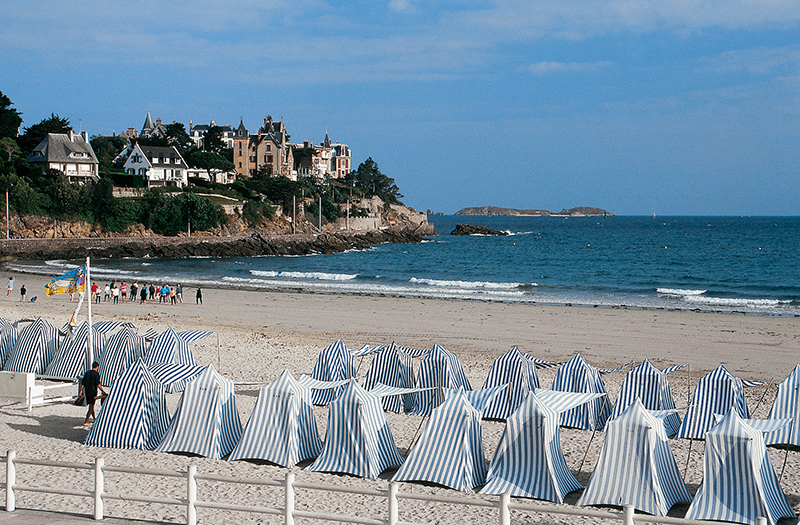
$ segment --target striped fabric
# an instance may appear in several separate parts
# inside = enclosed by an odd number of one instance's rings
[[[684,438],[703,439],[705,432],[715,425],[714,414],[726,414],[732,405],[741,417],[745,419],[749,417],[744,394],[744,382],[728,372],[724,365],[720,365],[714,370],[699,380],[689,408],[680,427],[677,437]]]
[[[385,349],[388,345],[382,345],[374,347],[370,347],[369,345],[365,344],[360,349],[356,350],[350,350],[352,357],[364,357],[381,351]]]
[[[417,387],[428,389],[432,387],[472,390],[471,386],[457,357],[453,354],[435,343],[432,348],[421,362],[416,384]],[[439,405],[444,400],[442,390],[426,390],[415,395],[413,408],[410,414],[421,415],[429,415],[432,409]]]
[[[350,379],[346,379],[335,381],[324,381],[315,379],[307,375],[303,374],[298,380],[301,385],[312,390],[325,390],[336,389],[349,383]]]
[[[464,391],[461,387],[457,390],[451,389],[441,389],[445,399],[446,400],[462,391],[469,402],[479,413],[481,418],[485,417],[485,413],[486,409],[499,395],[507,390],[507,384],[502,384],[487,389]]]
[[[153,339],[145,355],[144,361],[149,366],[160,363],[174,363],[194,366],[198,366],[188,346],[188,342],[181,337],[173,329],[169,328]]]
[[[778,392],[769,416],[770,419],[791,419],[791,423],[780,430],[764,435],[766,444],[789,444],[800,447],[800,365],[798,365],[778,387]]]
[[[667,374],[683,367],[683,365],[672,366],[661,372],[651,364],[649,360],[645,360],[627,373],[622,384],[616,405],[609,420],[610,421],[617,417],[631,405],[636,399],[640,400],[645,408],[649,410],[671,410],[675,408],[674,401],[669,386]],[[677,413],[673,412],[663,420],[667,434],[671,436],[677,433],[681,422]]]
[[[20,330],[17,338],[13,345],[3,368],[4,371],[43,374],[51,360],[55,357],[58,351],[60,339],[58,329],[43,319],[39,318]]]
[[[402,464],[403,460],[396,446],[387,423],[379,398],[368,393],[352,378],[344,388],[340,396],[330,403],[326,435],[322,451],[317,458],[306,470],[328,472],[339,472],[372,479],[376,479],[385,469]]]
[[[527,356],[521,353],[516,346],[507,353],[496,360],[492,366],[483,388],[487,389],[498,385],[508,384],[508,389],[500,393],[487,408],[484,417],[490,419],[506,419],[519,406],[530,391],[540,387],[535,362]]]
[[[467,397],[463,389],[458,389],[446,398],[442,404],[432,410],[429,421],[418,441],[411,451],[406,461],[393,477],[391,481],[425,481],[442,485],[461,491],[467,491],[484,483],[487,471],[482,442],[481,412],[475,408]]]
[[[538,358],[535,358],[526,353],[522,354],[535,365],[537,369],[545,369],[557,367],[563,365],[568,361],[554,362],[550,362],[542,360]]]
[[[3,318],[0,318],[0,369],[4,369],[3,367],[11,352],[11,350],[18,336],[18,332],[16,324],[9,321]]]
[[[75,332],[66,336],[61,342],[59,351],[50,363],[43,374],[47,376],[69,379],[77,378],[91,368],[91,364],[95,360],[94,356],[102,353],[104,342],[102,335],[92,329],[92,352],[90,352],[88,343],[89,327],[88,323],[84,321]]]
[[[151,328],[148,328],[143,336],[148,342],[152,342],[159,334],[158,332],[155,328],[149,327]]]
[[[192,331],[185,331],[177,332],[177,335],[183,340],[189,343],[202,339],[211,335],[215,332],[209,331],[196,330]]]
[[[140,336],[131,328],[126,326],[112,335],[106,343],[98,359],[101,381],[102,385],[113,386],[116,380],[128,367],[133,362],[144,357],[146,346],[145,338]]]
[[[676,502],[691,502],[691,498],[679,472],[670,448],[663,421],[650,414],[639,398],[635,398],[619,415],[609,421],[606,427],[606,436],[599,459],[585,490],[578,501],[578,505],[601,505],[632,506],[636,509],[653,515],[664,516]]]
[[[559,369],[552,384],[552,390],[567,392],[584,393],[607,393],[600,375],[601,371],[587,363],[579,353]],[[611,400],[597,398],[595,401],[577,407],[561,415],[561,425],[574,428],[589,430],[602,429],[612,412]],[[624,366],[608,371],[608,372],[621,370]]]
[[[412,357],[406,350],[392,342],[377,353],[373,359],[365,378],[364,387],[367,391],[372,391],[376,384],[380,383],[389,386],[400,388],[414,388]],[[383,397],[382,402],[384,409],[397,413],[410,411],[413,407],[413,395],[406,394],[401,396],[397,395]]]
[[[298,383],[287,370],[278,379],[261,389],[257,401],[241,439],[230,455],[229,460],[250,459],[261,459],[289,468],[303,460],[318,456],[323,448],[320,440],[311,404],[311,391]]]
[[[179,393],[184,391],[187,384],[198,376],[204,371],[204,367],[171,363],[160,363],[147,367],[154,376],[164,387],[166,393]]]
[[[131,328],[136,328],[133,324],[129,322],[119,321],[101,321],[93,324],[92,327],[93,332],[97,332],[101,334],[106,334],[114,331],[124,326],[127,326]]]
[[[169,424],[169,414],[166,403],[163,387],[148,370],[141,359],[136,359],[116,381],[89,432],[84,444],[90,446],[114,448],[148,450],[154,448],[166,431]]]
[[[757,517],[766,517],[768,522],[773,525],[782,517],[795,517],[781,489],[769,459],[761,432],[744,422],[736,410],[730,409],[718,424],[705,433],[704,478],[686,515],[686,519],[728,521],[742,523],[753,523]]]
[[[338,340],[322,350],[313,369],[311,377],[321,381],[337,381],[346,380],[355,377],[355,369],[353,356],[341,340]],[[339,395],[344,387],[340,387],[332,389],[316,390],[312,391],[312,402],[316,405],[328,405]]]
[[[378,382],[373,388],[368,391],[372,395],[382,398],[389,396],[399,396],[408,394],[412,394],[420,392],[425,389],[417,388],[404,388],[388,386]]]
[[[197,378],[188,383],[170,424],[161,441],[154,450],[162,452],[178,452],[191,453],[214,459],[220,459],[231,452],[242,436],[242,428],[235,402],[234,389],[234,382],[221,376],[212,366],[208,366]]]
[[[559,411],[551,406],[546,400],[561,409],[570,409],[583,403],[592,402],[603,395],[598,393],[582,394],[537,390],[530,393],[515,412],[508,417],[506,426],[489,467],[486,484],[479,492],[483,494],[508,494],[512,496],[541,499],[562,503],[566,494],[582,488],[567,466],[560,446]]]

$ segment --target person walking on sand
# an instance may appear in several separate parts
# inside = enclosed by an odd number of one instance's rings
[[[15,279],[13,275],[9,277],[7,284],[7,296],[12,296],[14,284]]]
[[[182,286],[179,282],[175,290],[175,294],[178,301],[178,302],[182,303]]]
[[[203,301],[202,300],[202,293],[200,288],[198,286],[196,293],[196,304],[202,305]]]
[[[96,361],[92,363],[92,368],[85,373],[81,385],[81,391],[84,395],[88,406],[86,417],[83,426],[90,426],[89,419],[96,420],[95,409],[95,402],[98,395],[98,388],[102,395],[100,396],[101,402],[106,398],[107,394],[100,383],[101,379],[98,370],[100,364]]]
[[[143,285],[140,292],[140,304],[146,304],[148,294],[147,287],[146,285]]]
[[[21,297],[20,302],[24,302],[27,291],[25,287],[25,285],[22,285],[20,289],[20,295]]]

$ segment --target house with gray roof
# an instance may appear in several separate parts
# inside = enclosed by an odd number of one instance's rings
[[[162,187],[166,186],[185,187],[188,183],[188,165],[175,147],[142,146],[137,143],[130,146],[124,165],[125,172],[130,175],[143,175],[146,187]]]
[[[37,145],[27,159],[30,164],[40,165],[45,174],[50,168],[63,172],[69,182],[83,184],[90,180],[99,181],[99,162],[89,142],[88,131],[78,135],[71,130],[68,134],[60,134],[50,133]]]

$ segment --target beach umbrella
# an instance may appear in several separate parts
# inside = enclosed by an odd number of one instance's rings
[[[38,317],[37,319],[19,331],[19,335],[12,346],[3,368],[4,371],[43,374],[52,359],[58,351],[60,338],[58,329],[43,319]]]
[[[490,419],[506,419],[522,402],[530,391],[540,387],[535,363],[515,346],[510,351],[499,358],[493,364],[484,385],[484,390],[495,386],[507,384],[508,388],[496,396],[483,416]]]
[[[756,518],[764,517],[773,525],[782,517],[795,517],[783,493],[769,459],[763,437],[763,432],[773,432],[787,424],[789,420],[767,420],[755,421],[741,418],[737,409],[731,406],[726,415],[712,428],[705,433],[704,478],[686,514],[686,519],[725,521],[740,523],[754,523]]]
[[[684,365],[678,365],[659,370],[648,360],[644,361],[629,371],[624,378],[616,404],[607,424],[623,412],[638,398],[647,410],[672,410],[676,408],[670,389],[667,374],[683,368]],[[673,435],[677,433],[681,422],[677,412],[673,411],[663,420],[668,435]]]
[[[432,348],[421,361],[416,383],[417,387],[427,389],[414,396],[414,405],[411,413],[418,415],[429,415],[432,409],[439,405],[444,399],[444,395],[441,389],[448,388],[456,390],[460,388],[467,391],[472,389],[461,364],[456,356],[439,345],[435,343]]]
[[[99,358],[95,358],[99,364],[99,373],[101,377],[101,385],[113,386],[116,380],[128,367],[132,363],[144,356],[146,348],[146,342],[144,337],[138,335],[132,328],[125,326],[110,337],[104,346]]]
[[[766,445],[777,444],[788,444],[800,447],[800,365],[798,365],[778,387],[778,392],[768,419],[790,419],[791,423],[778,430],[764,436]]]
[[[393,342],[384,347],[376,354],[366,375],[364,387],[367,391],[371,391],[377,383],[400,388],[414,388],[412,356],[406,348],[398,346]],[[413,406],[413,394],[405,394],[401,396],[385,396],[382,401],[384,409],[397,413],[410,411]]]
[[[91,353],[88,345],[89,333],[89,324],[85,321],[74,331],[61,340],[59,351],[50,363],[44,373],[46,376],[71,379],[79,377],[90,368],[95,359],[94,355],[101,355],[104,344],[102,334],[92,331],[92,349]]]
[[[691,498],[678,470],[674,457],[669,447],[664,421],[647,410],[640,399],[636,398],[616,417],[610,420],[606,427],[606,436],[600,456],[586,488],[578,501],[578,505],[601,505],[632,506],[636,509],[653,515],[664,516],[676,502],[690,502]]]
[[[350,379],[339,396],[330,403],[326,433],[322,451],[317,458],[306,470],[313,471],[349,473],[356,476],[375,479],[387,468],[402,464],[403,460],[396,446],[384,414],[380,398],[364,390],[354,379]]]
[[[242,428],[235,402],[233,381],[223,377],[211,366],[207,366],[201,375],[187,384],[171,422],[161,441],[154,450],[162,452],[178,452],[191,453],[214,459],[220,459],[231,452],[242,435]]]
[[[305,459],[318,456],[322,449],[322,441],[320,440],[311,404],[311,390],[298,383],[287,370],[278,379],[261,389],[255,406],[241,438],[231,454],[228,460],[253,459],[262,459],[288,468]]]
[[[144,361],[148,366],[160,363],[173,363],[196,366],[197,364],[188,346],[188,342],[181,337],[173,329],[169,328],[153,339],[145,354]]]
[[[165,433],[170,421],[163,387],[148,370],[141,359],[137,359],[118,377],[105,402],[101,407],[96,420],[89,431],[85,443],[89,446],[144,450],[154,448]]]
[[[311,378],[321,381],[342,381],[355,377],[355,369],[353,356],[341,340],[338,340],[322,350],[319,355],[311,375]],[[316,405],[328,405],[335,397],[339,395],[343,387],[338,387],[333,389],[317,390],[312,391],[312,402]]]

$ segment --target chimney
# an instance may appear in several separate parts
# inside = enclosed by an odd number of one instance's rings
[[[156,124],[159,128],[162,124],[162,120],[159,116],[156,120]]]
[[[87,143],[88,145],[89,141],[88,131],[83,131],[81,134],[81,135],[86,143]]]
[[[310,144],[308,140],[307,140],[305,141],[304,142],[304,148],[309,148],[310,146]]]
[[[69,136],[70,142],[74,142],[74,134],[72,129],[70,129],[69,132]]]

